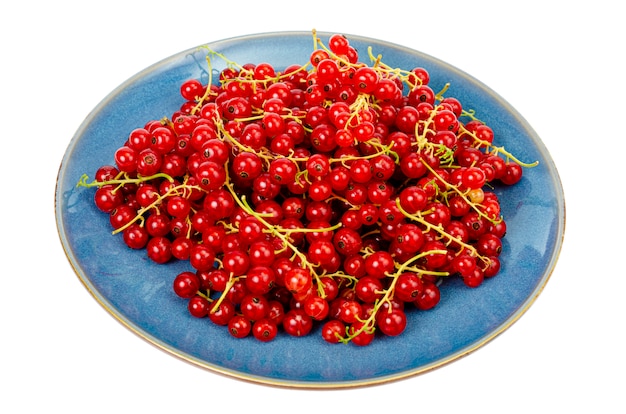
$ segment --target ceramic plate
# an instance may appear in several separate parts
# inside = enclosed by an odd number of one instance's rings
[[[150,120],[167,116],[180,107],[179,85],[188,78],[207,80],[205,53],[201,48],[182,52],[157,63],[134,76],[111,93],[89,114],[72,139],[61,164],[57,184],[55,206],[59,235],[69,261],[84,286],[105,309],[129,329],[170,354],[211,371],[254,382],[288,387],[337,388],[377,384],[420,374],[456,360],[479,348],[507,329],[525,312],[545,286],[556,263],[564,235],[565,209],[562,188],[555,165],[541,140],[517,111],[485,85],[458,69],[432,57],[404,47],[358,36],[347,36],[365,61],[368,45],[389,65],[406,69],[421,66],[430,71],[430,85],[436,92],[447,82],[451,85],[446,95],[456,97],[495,130],[496,141],[523,160],[540,162],[538,166],[526,171],[523,180],[513,187],[497,190],[508,227],[501,256],[503,271],[474,290],[467,288],[458,280],[449,280],[443,285],[441,303],[431,311],[409,312],[407,330],[399,337],[378,339],[367,347],[326,344],[317,330],[305,338],[293,338],[283,335],[268,344],[250,338],[239,340],[231,337],[225,328],[212,325],[207,319],[196,319],[188,315],[185,302],[173,295],[171,288],[173,276],[190,268],[187,261],[158,266],[147,259],[144,251],[134,251],[125,247],[119,235],[112,236],[106,215],[98,211],[93,204],[93,189],[75,187],[83,173],[92,176],[99,166],[112,163],[113,153],[126,139],[130,131]],[[238,63],[268,62],[280,69],[294,63],[307,63],[313,44],[310,31],[252,35],[215,42],[207,46]],[[222,69],[216,59],[214,70]],[[320,37],[326,42],[328,35],[321,33]]]

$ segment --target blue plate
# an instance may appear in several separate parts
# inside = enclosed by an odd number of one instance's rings
[[[507,329],[529,308],[546,284],[556,264],[564,236],[565,210],[563,191],[555,165],[541,140],[523,118],[503,99],[483,84],[460,70],[434,58],[404,47],[358,36],[349,36],[351,44],[357,48],[365,62],[368,45],[389,65],[406,69],[421,66],[429,71],[433,90],[438,91],[446,82],[452,84],[445,96],[454,96],[493,128],[498,143],[523,160],[540,162],[537,167],[525,170],[523,181],[512,187],[498,190],[508,228],[501,256],[503,271],[474,290],[467,288],[458,280],[449,280],[443,285],[441,303],[431,311],[409,313],[407,330],[399,337],[378,339],[367,347],[326,344],[317,331],[302,339],[281,335],[270,343],[261,343],[251,338],[240,340],[232,338],[225,328],[215,326],[207,320],[189,317],[185,302],[172,294],[172,280],[177,273],[191,269],[187,261],[158,266],[147,259],[144,251],[133,251],[124,246],[120,235],[112,236],[107,216],[95,209],[92,189],[75,187],[83,173],[93,176],[99,166],[112,163],[113,153],[125,140],[129,132],[149,120],[168,116],[180,107],[179,85],[188,78],[207,80],[205,51],[200,48],[182,52],[153,65],[131,78],[111,93],[89,114],[72,139],[61,164],[57,184],[55,206],[59,236],[71,265],[86,288],[103,307],[129,329],[166,352],[211,371],[254,382],[289,387],[318,388],[338,388],[377,384],[420,374],[456,360],[479,348]],[[313,43],[310,31],[252,35],[219,41],[207,46],[239,63],[270,62],[277,68],[308,61]],[[214,70],[222,69],[216,59]],[[325,42],[330,34],[320,33]]]

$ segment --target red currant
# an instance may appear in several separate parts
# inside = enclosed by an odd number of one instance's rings
[[[243,338],[247,337],[250,333],[252,329],[252,323],[248,319],[241,315],[235,315],[229,320],[228,325],[228,330],[231,335],[236,338]]]
[[[174,291],[179,297],[188,299],[194,297],[197,293],[200,288],[200,281],[196,273],[187,271],[178,274],[175,278],[173,282],[173,287]]]
[[[276,336],[278,332],[278,328],[275,322],[268,318],[264,318],[255,322],[252,327],[252,332],[254,337],[258,340],[262,342],[268,342],[273,340]]]
[[[351,342],[360,347],[370,344],[377,334],[396,336],[405,331],[410,306],[424,311],[436,307],[441,298],[439,275],[460,277],[465,285],[473,289],[499,273],[507,228],[499,198],[492,189],[496,184],[513,185],[522,180],[522,165],[501,147],[494,146],[494,129],[469,115],[457,98],[434,93],[429,72],[424,68],[390,70],[383,64],[365,65],[345,35],[333,34],[325,47],[314,48],[305,66],[295,63],[278,72],[271,62],[250,63],[221,70],[216,84],[208,85],[191,78],[180,83],[180,105],[168,116],[159,116],[132,130],[113,154],[114,163],[97,168],[93,184],[96,188],[93,201],[97,209],[108,215],[110,225],[130,249],[145,249],[149,259],[161,265],[173,259],[188,261],[192,270],[177,274],[173,283],[174,294],[186,300],[190,317],[207,318],[226,329],[234,338],[254,337],[267,343],[281,332],[296,337],[308,335],[319,322],[322,339],[328,343]]]

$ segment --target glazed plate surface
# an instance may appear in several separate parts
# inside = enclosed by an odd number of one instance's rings
[[[60,239],[70,263],[80,280],[95,299],[116,319],[150,343],[179,358],[214,372],[254,382],[288,387],[337,388],[378,384],[424,373],[456,360],[481,347],[511,326],[532,304],[547,282],[556,264],[563,240],[565,224],[565,204],[558,172],[544,144],[519,113],[491,89],[464,72],[435,58],[404,47],[369,38],[348,35],[351,44],[358,49],[362,61],[367,61],[367,46],[389,66],[406,69],[421,66],[430,72],[430,85],[435,92],[450,82],[446,96],[454,96],[494,130],[496,142],[525,162],[539,161],[538,166],[526,170],[521,182],[509,188],[496,188],[508,230],[501,255],[502,272],[476,289],[469,289],[456,279],[444,282],[440,304],[431,311],[409,312],[407,330],[400,337],[376,339],[370,346],[332,345],[324,342],[317,328],[306,338],[293,338],[283,334],[270,343],[261,343],[251,337],[244,340],[232,338],[225,328],[214,326],[209,320],[190,317],[184,301],[175,296],[171,288],[174,275],[190,269],[189,262],[173,262],[166,265],[157,265],[148,260],[144,251],[133,251],[124,245],[120,235],[112,236],[107,216],[96,209],[93,202],[93,189],[75,187],[82,174],[93,176],[99,166],[113,163],[113,153],[126,139],[129,132],[151,120],[170,115],[182,105],[179,85],[188,78],[208,79],[204,48],[188,50],[165,59],[138,73],[108,95],[87,117],[70,142],[60,167],[56,189],[55,212]],[[294,63],[306,64],[313,46],[311,32],[287,32],[252,35],[209,43],[210,48],[241,64],[268,62],[280,70]],[[222,69],[221,61],[214,60],[214,71]],[[317,33],[325,43],[329,34]]]

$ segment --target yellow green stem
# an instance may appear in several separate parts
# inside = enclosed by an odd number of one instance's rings
[[[358,330],[351,332],[345,337],[341,339],[341,342],[345,343],[349,342],[353,338],[366,331],[371,332],[375,329],[375,324],[377,313],[385,302],[389,302],[392,298],[395,291],[395,286],[400,275],[405,272],[410,264],[430,254],[446,254],[447,250],[440,250],[436,249],[423,252],[409,259],[400,265],[396,264],[397,269],[395,273],[387,276],[392,278],[389,286],[385,289],[382,297],[375,302],[374,307],[367,319],[359,321],[364,324]]]

